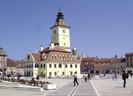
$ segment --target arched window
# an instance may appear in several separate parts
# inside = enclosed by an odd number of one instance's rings
[[[59,64],[59,68],[62,68],[62,64]]]
[[[54,72],[55,77],[57,74],[57,72]]]
[[[54,56],[51,56],[51,59],[54,59]]]
[[[56,68],[56,64],[54,64],[54,68]]]
[[[49,64],[49,68],[53,67],[51,66],[53,65]]]
[[[77,68],[77,64],[76,63],[75,68]]]
[[[65,68],[67,68],[67,64],[66,63]]]
[[[39,67],[37,63],[35,64],[35,68],[38,68]]]
[[[49,76],[52,76],[52,72],[49,72]]]
[[[70,68],[72,68],[72,64],[70,64]]]
[[[54,30],[54,34],[56,34],[56,30]]]
[[[27,59],[28,60],[30,60],[30,56],[28,54]]]
[[[62,75],[65,75],[64,71],[63,73],[62,71]]]

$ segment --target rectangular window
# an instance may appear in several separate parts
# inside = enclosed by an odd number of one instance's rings
[[[53,65],[49,64],[49,68],[53,67],[51,66]]]
[[[45,65],[44,63],[44,67],[45,69]]]
[[[56,64],[54,64],[54,68],[56,68]]]

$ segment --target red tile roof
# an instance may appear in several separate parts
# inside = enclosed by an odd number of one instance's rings
[[[46,57],[45,59],[42,59],[42,61],[70,61],[70,62],[73,62],[74,61],[74,62],[79,62],[79,60],[70,53],[72,53],[63,49],[56,45],[53,49],[48,49],[47,47],[46,49],[43,50],[43,51],[41,52],[41,54],[45,54]],[[52,56],[56,56],[56,59],[51,58]],[[63,57],[62,59],[60,59],[60,56]],[[71,57],[72,59],[70,59]],[[64,56],[64,57],[63,56]],[[63,59],[64,58],[64,59]]]
[[[82,58],[81,62],[82,61],[94,61],[95,59],[95,57],[89,57],[87,58]]]
[[[40,53],[32,53],[33,56],[35,61],[38,62],[40,61],[40,55],[41,57]]]
[[[7,61],[7,67],[23,67],[23,65],[21,61],[16,61],[8,58]]]
[[[93,65],[98,64],[96,65],[101,64],[106,64],[117,63],[121,63],[122,62],[122,58],[109,58],[101,59],[97,59],[94,57],[89,57],[87,58],[82,58],[81,63],[81,65],[90,65],[95,64]]]
[[[131,53],[125,53],[125,55],[133,55],[133,52],[129,52]]]

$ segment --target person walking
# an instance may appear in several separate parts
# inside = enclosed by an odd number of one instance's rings
[[[114,72],[113,74],[112,72],[112,80],[114,80],[115,76]]]
[[[132,71],[130,74],[132,78]]]
[[[125,72],[126,71],[123,71],[122,78],[124,82],[123,85],[124,89],[126,86],[126,80],[127,76]]]
[[[88,74],[88,80],[91,80],[89,71]]]
[[[78,86],[79,84],[77,80],[77,74],[74,74],[74,86],[76,86],[76,82]]]
[[[31,81],[31,85],[33,83],[35,87],[35,81],[34,77],[32,77]]]
[[[119,79],[117,78],[117,74],[115,72],[115,80]]]
[[[84,74],[84,77],[86,83],[87,81],[87,74]]]

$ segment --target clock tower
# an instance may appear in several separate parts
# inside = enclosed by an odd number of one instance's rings
[[[54,25],[50,28],[52,31],[51,43],[53,43],[55,45],[59,45],[59,47],[64,48],[62,49],[66,49],[65,50],[70,52],[70,36],[69,32],[70,26],[68,26],[64,20],[64,16],[61,10],[61,8],[59,11]]]

